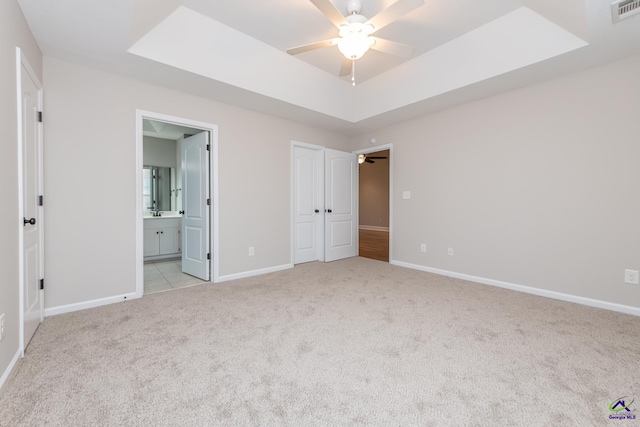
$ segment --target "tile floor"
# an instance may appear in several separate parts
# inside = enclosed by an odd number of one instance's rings
[[[145,262],[144,267],[144,294],[147,294],[190,286],[201,284],[206,282],[198,278],[181,272],[181,259],[164,259],[162,260]]]

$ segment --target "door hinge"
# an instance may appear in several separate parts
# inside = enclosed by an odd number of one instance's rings
[[[37,114],[37,121],[39,122],[43,122],[43,113],[42,111],[38,111]]]
[[[211,205],[211,199],[207,199],[207,205]]]
[[[40,279],[40,290],[43,290],[44,288],[44,279]]]
[[[209,151],[210,151],[210,144],[207,144],[206,146],[206,150]]]
[[[210,260],[211,258],[211,254],[209,253],[207,253],[207,260]]]
[[[43,195],[39,195],[38,198],[38,206],[43,206]]]

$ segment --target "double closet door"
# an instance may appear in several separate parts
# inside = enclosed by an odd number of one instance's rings
[[[358,256],[358,166],[356,154],[318,147],[310,147],[294,145],[293,152],[293,175],[294,185],[293,189],[294,225],[294,264],[314,261],[331,261]]]

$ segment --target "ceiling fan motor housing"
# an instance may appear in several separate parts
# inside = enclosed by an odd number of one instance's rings
[[[346,9],[348,14],[350,15],[355,14],[359,14],[361,11],[362,6],[360,0],[350,0],[347,2]]]

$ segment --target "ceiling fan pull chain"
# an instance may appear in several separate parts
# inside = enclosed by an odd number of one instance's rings
[[[354,86],[356,85],[355,78],[355,60],[352,60],[352,86]]]

